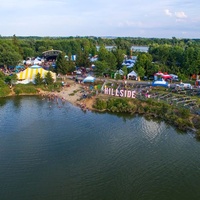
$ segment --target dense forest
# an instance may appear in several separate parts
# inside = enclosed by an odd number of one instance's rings
[[[103,73],[111,73],[121,68],[124,69],[122,65],[125,54],[129,59],[132,56],[137,56],[137,61],[134,66],[134,70],[141,76],[149,76],[158,71],[161,71],[176,74],[182,79],[189,79],[191,75],[200,73],[200,39],[178,39],[174,37],[170,39],[158,38],[134,38],[128,37],[120,38],[82,37],[18,37],[14,35],[11,37],[0,37],[0,66],[16,66],[23,60],[27,59],[29,57],[35,57],[40,56],[41,58],[43,52],[51,49],[60,50],[63,52],[59,59],[57,64],[62,63],[62,67],[61,71],[64,73],[73,70],[73,66],[85,67],[86,68],[91,66],[92,64],[88,58],[98,55],[98,61],[95,62],[95,72],[97,76]],[[149,50],[147,53],[130,51],[132,46],[148,46]],[[76,55],[76,61],[72,64],[71,60],[61,62],[66,54],[69,59],[72,55]],[[108,51],[106,48],[107,45],[116,47],[112,51]],[[101,46],[97,52],[97,46]],[[127,73],[132,69],[128,69]]]

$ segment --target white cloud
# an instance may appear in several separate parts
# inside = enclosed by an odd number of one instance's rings
[[[18,35],[58,36],[79,35],[98,35],[137,36],[145,36],[149,37],[164,36],[170,37],[177,34],[177,37],[183,31],[187,32],[186,36],[190,36],[199,37],[199,32],[198,25],[200,21],[199,12],[200,7],[199,0],[162,0],[164,1],[156,0],[152,1],[146,0],[141,1],[137,0],[87,0],[83,1],[77,0],[36,0],[32,1],[22,0],[0,0],[1,5],[0,8],[0,35],[6,36],[15,34]]]
[[[172,16],[173,14],[167,9],[165,9],[165,14],[168,16]]]
[[[187,18],[187,15],[182,11],[180,12],[175,12],[175,16],[178,18],[184,19],[182,18]]]
[[[183,19],[187,18],[187,16],[183,11],[177,12],[172,13],[170,10],[166,9],[164,11],[166,15],[172,17],[170,16],[174,16],[179,19]]]

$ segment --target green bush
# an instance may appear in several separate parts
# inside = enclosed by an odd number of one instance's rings
[[[192,127],[192,124],[189,120],[181,118],[177,118],[174,123],[175,123],[176,126],[181,130],[187,130],[188,127]]]
[[[178,111],[178,113],[179,117],[184,118],[184,119],[189,118],[190,114],[190,111],[189,110],[184,108],[180,108]]]
[[[0,97],[4,97],[8,95],[9,95],[10,91],[9,87],[6,85],[5,86],[1,86],[0,89]]]
[[[16,95],[18,95],[22,93],[22,90],[19,88],[15,88],[14,91]]]
[[[25,85],[18,84],[20,85],[16,85],[15,84],[14,91],[16,95],[23,94],[23,93],[26,94],[36,94],[37,92],[37,88],[33,85],[30,84],[29,86],[29,84]]]
[[[96,100],[96,101],[94,105],[94,109],[95,108],[99,110],[102,110],[107,109],[107,104],[105,100],[97,99]]]

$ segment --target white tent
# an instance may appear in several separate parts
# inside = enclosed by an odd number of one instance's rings
[[[42,61],[37,59],[36,58],[33,62],[34,65],[37,65],[42,63]]]
[[[124,71],[120,69],[121,70],[117,70],[114,75],[114,77],[115,79],[117,74],[118,74],[122,76],[124,75]]]
[[[89,76],[86,77],[83,81],[83,83],[90,82],[92,82],[92,84],[95,80],[95,78],[89,75]]]
[[[137,73],[135,71],[131,71],[127,76],[127,80],[128,79],[131,77],[136,77],[137,79]]]

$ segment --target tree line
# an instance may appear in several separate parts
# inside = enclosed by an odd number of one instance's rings
[[[109,74],[121,68],[125,69],[122,65],[122,63],[126,54],[128,58],[131,56],[137,56],[137,61],[134,67],[134,70],[141,76],[149,76],[154,74],[155,72],[160,71],[177,74],[183,79],[188,78],[193,74],[200,74],[200,39],[178,39],[174,37],[170,39],[158,38],[133,38],[129,37],[119,38],[83,37],[26,37],[18,37],[14,35],[11,37],[0,37],[0,66],[17,66],[21,60],[27,59],[27,57],[35,57],[40,56],[41,58],[43,52],[49,50],[53,49],[62,51],[62,54],[58,56],[56,66],[57,64],[56,72],[64,74],[73,71],[75,66],[86,68],[90,67],[92,64],[88,58],[93,56],[98,55],[98,61],[95,62],[95,72],[97,76],[107,72]],[[148,53],[136,52],[130,50],[133,45],[139,46],[141,45],[150,47]],[[105,48],[107,45],[116,46],[113,50],[109,51]],[[71,55],[76,55],[76,60],[75,62],[71,60]],[[97,46],[101,46],[97,52]],[[132,69],[128,69],[127,72],[128,73]],[[68,60],[65,57],[67,54]]]

